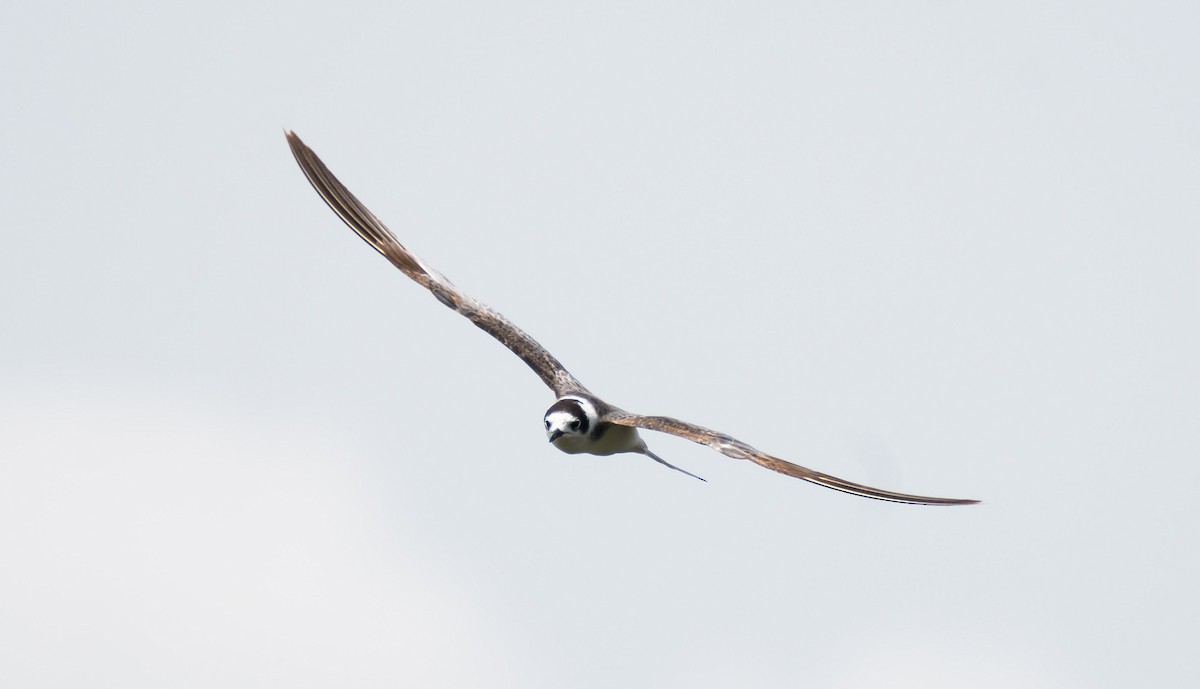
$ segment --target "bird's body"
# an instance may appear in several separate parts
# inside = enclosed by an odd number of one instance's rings
[[[598,432],[593,436],[564,435],[551,441],[556,448],[567,454],[589,454],[601,456],[640,451],[647,447],[636,428],[619,426],[603,423],[598,426]]]
[[[635,452],[646,446],[635,428],[615,425],[602,420],[600,411],[603,407],[597,405],[598,400],[590,396],[576,393],[559,398],[547,411],[544,418],[547,434],[555,447],[569,454],[583,453],[604,456],[627,452]]]
[[[750,461],[764,467],[826,487],[869,498],[913,504],[944,505],[970,504],[978,501],[918,496],[888,491],[846,481],[763,453],[728,435],[668,417],[631,414],[594,396],[536,341],[497,312],[459,291],[452,283],[400,244],[392,234],[329,170],[292,131],[286,135],[295,158],[317,192],[350,228],[406,275],[430,291],[440,303],[462,314],[521,358],[557,396],[543,418],[548,439],[558,449],[569,454],[583,453],[604,456],[621,453],[638,453],[690,476],[696,476],[670,464],[650,451],[637,429],[649,429],[676,435],[707,446],[727,456]]]
[[[569,454],[590,454],[604,456],[621,453],[637,453],[645,455],[666,466],[696,478],[701,478],[667,462],[650,451],[638,432],[637,427],[613,422],[614,416],[625,413],[611,407],[598,398],[588,393],[580,391],[560,397],[547,411],[544,418],[545,427],[549,440],[558,449]]]

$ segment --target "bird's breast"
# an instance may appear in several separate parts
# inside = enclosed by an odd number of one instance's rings
[[[596,433],[583,436],[571,436],[565,435],[555,439],[553,443],[559,450],[571,454],[585,453],[599,455],[608,455],[625,452],[635,451],[643,445],[636,428],[602,422]]]

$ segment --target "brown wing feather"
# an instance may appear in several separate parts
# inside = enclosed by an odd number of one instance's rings
[[[499,341],[519,357],[559,396],[573,392],[587,392],[585,388],[568,372],[562,364],[530,336],[495,311],[458,290],[451,282],[401,245],[391,231],[338,180],[319,158],[294,132],[288,131],[285,136],[300,167],[316,191],[335,213],[367,243],[413,280],[432,292],[440,302],[467,317],[473,323]]]
[[[669,433],[709,447],[735,459],[746,459],[774,471],[830,488],[859,496],[902,503],[932,505],[955,505],[976,504],[978,500],[941,498],[912,495],[883,490],[851,482],[768,455],[728,435],[668,417],[637,415],[611,408],[605,418],[612,423]]]

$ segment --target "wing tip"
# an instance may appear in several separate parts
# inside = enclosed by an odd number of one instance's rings
[[[307,150],[307,146],[303,142],[300,137],[296,134],[294,130],[289,129],[285,129],[284,134],[289,146],[297,160],[303,151]]]
[[[934,506],[959,506],[981,504],[981,500],[971,499],[935,499],[928,502],[916,503]]]
[[[959,506],[979,504],[980,500],[972,499],[944,498],[897,493],[880,489],[854,490],[821,482],[814,482],[818,485],[854,495],[902,504],[908,504],[934,506]]]
[[[838,483],[805,478],[809,481],[823,487],[862,497],[900,504],[907,504],[940,507],[961,506],[979,504],[981,500],[971,499],[945,498],[899,493],[870,487],[839,480]]]

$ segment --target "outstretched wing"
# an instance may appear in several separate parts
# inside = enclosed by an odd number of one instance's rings
[[[611,408],[604,418],[612,423],[669,433],[709,447],[727,456],[737,459],[746,459],[771,470],[850,494],[882,500],[902,503],[932,505],[956,505],[975,504],[978,500],[928,497],[893,492],[858,484],[800,466],[766,454],[730,436],[698,426],[667,417],[638,415]]]
[[[285,136],[300,167],[316,191],[339,217],[365,241],[409,277],[430,291],[441,303],[465,316],[473,323],[499,341],[519,357],[559,396],[572,392],[586,392],[585,388],[565,369],[562,364],[530,336],[495,311],[458,290],[451,282],[401,245],[391,231],[348,190],[329,170],[312,150],[291,130]]]

